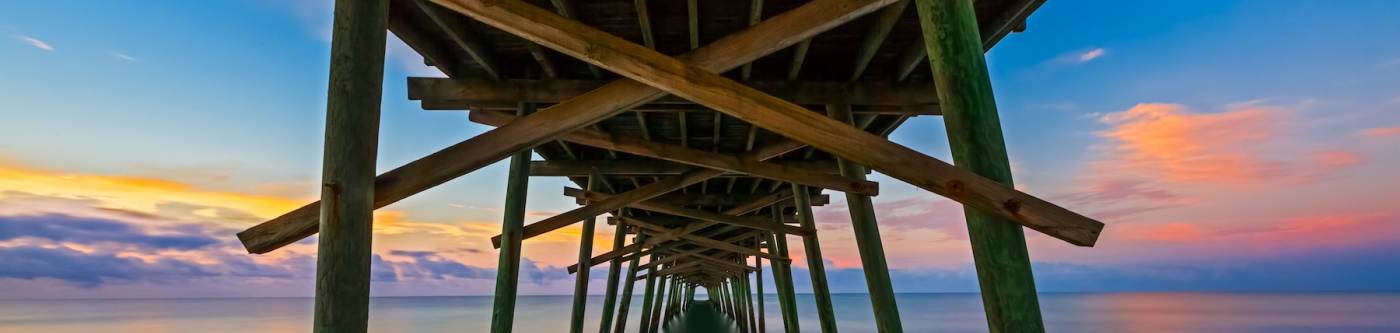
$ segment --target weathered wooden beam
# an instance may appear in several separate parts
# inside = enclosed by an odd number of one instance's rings
[[[777,259],[768,254],[750,249],[724,241],[698,236],[688,233],[683,233],[681,228],[674,229],[670,229],[636,218],[621,217],[620,219],[626,224],[652,230],[656,233],[656,239],[663,242],[668,240],[683,239],[692,243],[718,250],[748,255],[754,255],[772,259]],[[684,251],[674,250],[670,250],[666,252],[680,253]]]
[[[498,67],[491,53],[472,36],[468,34],[467,28],[455,20],[460,14],[447,11],[439,6],[432,4],[426,0],[412,0],[415,6],[420,10],[442,31],[444,36],[481,66],[491,79],[498,81],[501,77]]]
[[[910,0],[901,0],[896,3],[882,9],[876,14],[876,18],[859,47],[853,72],[849,80],[856,81],[860,79],[883,42],[902,16],[909,4]]]
[[[336,0],[334,10],[324,152],[321,197],[327,204],[319,207],[320,221],[316,270],[313,332],[367,332],[371,274],[372,200],[380,118],[385,46],[387,35],[389,4],[387,0]]]
[[[916,5],[939,97],[948,112],[945,122],[951,154],[958,168],[972,172],[1008,187],[1013,186],[1011,170],[979,35],[973,0],[916,0]],[[969,237],[990,332],[1044,332],[1044,328],[1023,229],[1007,216],[990,213],[984,210],[964,209]]]
[[[698,103],[874,169],[892,177],[960,202],[967,206],[1013,220],[1022,225],[1076,245],[1092,247],[1103,227],[1102,223],[1007,186],[845,124],[840,123],[794,104],[763,93],[701,68],[696,67],[577,22],[563,18],[519,0],[498,0],[488,5],[480,0],[435,0],[453,3],[449,7],[490,25],[594,64],[611,71]]]
[[[804,169],[790,168],[780,164],[745,159],[735,156],[670,144],[644,140],[634,137],[615,136],[602,132],[589,129],[581,129],[561,136],[563,140],[575,143],[637,155],[726,171],[748,174],[754,176],[866,195],[874,195],[878,193],[878,184],[867,181],[852,182],[843,177]],[[516,117],[492,111],[470,112],[470,119],[474,122],[495,126],[502,126],[514,121]]]
[[[713,222],[744,227],[753,229],[787,233],[797,235],[808,235],[814,231],[810,229],[797,227],[772,222],[766,219],[749,216],[735,216],[718,213],[659,204],[646,201],[638,201],[626,205],[629,207]],[[588,192],[576,189],[566,188],[565,195],[582,197],[589,200],[606,200],[612,196],[595,192]]]
[[[520,102],[559,103],[588,92],[608,83],[600,80],[508,80],[496,81],[480,79],[460,79],[421,77],[410,77],[407,82],[409,99],[442,105],[457,103],[461,108],[494,109]],[[914,115],[938,115],[937,98],[926,93],[935,88],[929,83],[849,82],[821,81],[759,81],[746,83],[751,87],[780,98],[799,104],[814,104],[843,103],[853,105],[865,105],[909,107],[904,109],[883,108],[859,112],[893,114],[902,112]],[[651,102],[657,104],[690,104],[694,102],[669,96]],[[664,109],[652,108],[659,111]]]
[[[385,206],[495,162],[514,153],[548,141],[560,135],[597,122],[664,95],[662,91],[631,80],[619,80],[591,92],[545,109],[517,122],[481,134],[399,167],[376,177],[374,203],[376,208]],[[707,70],[726,71],[860,16],[894,0],[815,0],[764,21],[758,25],[721,39],[683,57],[691,63]],[[305,238],[318,232],[320,202],[315,202],[238,233],[239,239],[250,253],[265,253]]]
[[[767,203],[784,200],[786,192],[781,192],[757,198],[746,204],[742,204],[726,210],[721,214],[732,215],[740,215],[747,214],[768,205],[764,203]],[[591,259],[587,266],[590,267],[607,261],[616,260],[626,254],[641,251],[643,246],[648,244],[633,243],[619,250],[616,249],[610,252],[602,254]],[[711,222],[706,222],[697,224],[688,225],[677,231],[677,235],[683,233],[692,233],[716,224]],[[579,265],[576,264],[568,267],[568,272],[573,273],[578,270]]]
[[[542,220],[527,226],[524,233],[526,238],[533,237],[577,222],[588,216],[596,215],[615,210],[634,202],[650,199],[722,174],[721,170],[698,168],[678,176],[669,177],[650,183],[645,186],[620,194],[611,197],[607,199]],[[784,141],[768,145],[760,149],[747,152],[739,157],[744,161],[762,161],[802,147],[788,141]],[[492,238],[493,244],[499,244],[499,235]]]

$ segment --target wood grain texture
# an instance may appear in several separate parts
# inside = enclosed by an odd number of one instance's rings
[[[323,154],[321,200],[327,204],[310,211],[321,222],[309,226],[322,234],[317,243],[313,331],[318,333],[341,332],[363,332],[367,330],[370,292],[374,178],[380,119],[385,47],[387,35],[389,0],[337,0],[334,7],[325,139]]]
[[[972,0],[915,0],[935,82],[939,88],[937,93],[946,111],[945,124],[952,156],[958,168],[970,171],[1006,186],[1013,186],[1011,171],[991,84],[983,54]],[[1042,320],[1023,229],[1005,216],[990,214],[985,210],[965,209],[968,235],[990,332],[1045,332]]]

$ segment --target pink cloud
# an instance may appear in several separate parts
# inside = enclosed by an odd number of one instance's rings
[[[1370,128],[1359,131],[1358,134],[1365,137],[1370,137],[1375,138],[1396,136],[1400,136],[1400,126],[1396,126],[1394,127],[1384,127]]]

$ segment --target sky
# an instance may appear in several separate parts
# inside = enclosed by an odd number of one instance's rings
[[[1029,19],[1026,32],[1009,35],[987,57],[1018,188],[1107,223],[1097,246],[1085,249],[1027,231],[1038,290],[1049,292],[1150,291],[1277,291],[1400,290],[1400,78],[1400,43],[1399,1],[1181,1],[1159,2],[1049,1]],[[330,3],[326,1],[105,1],[5,1],[0,8],[0,237],[0,298],[311,296],[313,289],[315,237],[267,255],[246,255],[233,233],[317,199],[328,70]],[[492,293],[497,255],[488,241],[500,228],[506,162],[501,162],[375,212],[373,295],[484,295]],[[976,292],[977,284],[960,205],[876,173],[882,194],[874,199],[895,289],[901,292]],[[426,111],[406,98],[405,76],[441,76],[390,34],[377,168],[382,172],[485,131],[460,112]],[[525,241],[521,294],[568,294],[574,279],[562,269],[576,259],[581,229],[575,226]],[[814,209],[833,292],[862,292],[865,286],[843,197],[832,192],[832,204]],[[894,141],[946,161],[950,159],[940,118],[920,116],[891,134]],[[564,179],[531,178],[527,224],[574,207],[560,192]],[[799,239],[791,238],[798,291],[811,290]],[[602,224],[595,236],[594,254],[611,248],[612,228]],[[590,290],[600,293],[605,272],[595,269]]]

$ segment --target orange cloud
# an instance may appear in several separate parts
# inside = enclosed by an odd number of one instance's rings
[[[1099,120],[1112,127],[1098,135],[1110,140],[1110,157],[1097,166],[1109,171],[1142,172],[1175,181],[1242,183],[1277,174],[1279,166],[1256,156],[1259,145],[1277,137],[1281,127],[1282,115],[1278,109],[1258,106],[1245,106],[1221,113],[1209,114],[1192,113],[1179,104],[1143,103],[1124,111],[1105,115]]]
[[[1328,175],[1339,169],[1359,164],[1364,158],[1351,150],[1308,148],[1305,141],[1291,140],[1293,133],[1286,131],[1296,126],[1290,122],[1289,111],[1255,102],[1229,106],[1225,112],[1198,114],[1179,104],[1155,103],[1142,103],[1122,112],[1110,113],[1099,119],[1110,128],[1097,134],[1108,141],[1099,147],[1102,156],[1091,165],[1093,177],[1110,176],[1131,176],[1168,183],[1256,185],[1263,183],[1293,183],[1313,181]]]

